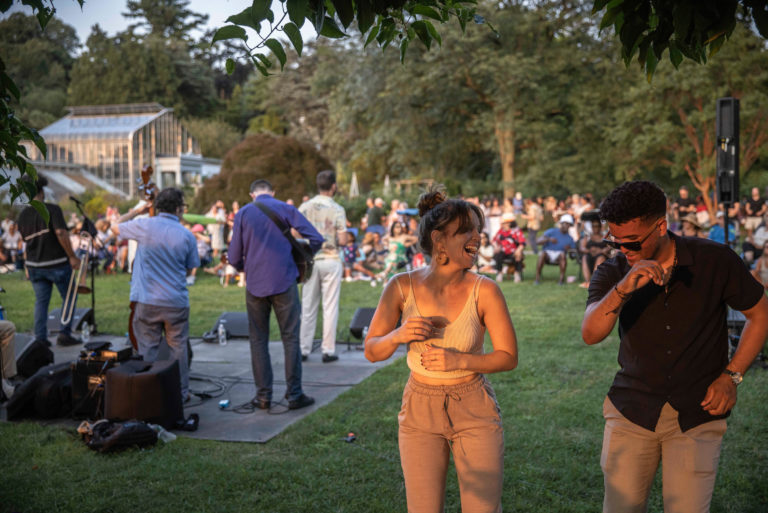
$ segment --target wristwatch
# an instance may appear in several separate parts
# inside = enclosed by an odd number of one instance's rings
[[[742,382],[743,378],[743,377],[742,373],[732,371],[727,368],[723,370],[723,374],[726,374],[730,376],[733,383],[737,386]]]

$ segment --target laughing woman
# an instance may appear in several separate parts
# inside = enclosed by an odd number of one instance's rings
[[[436,188],[421,196],[418,207],[421,218],[418,237],[421,249],[432,256],[429,267],[394,276],[384,289],[365,341],[365,355],[372,362],[388,359],[402,343],[407,345],[407,361],[411,374],[404,390],[401,409],[398,416],[400,457],[405,480],[408,512],[443,512],[449,453],[453,453],[460,489],[462,512],[500,512],[503,475],[503,432],[499,409],[494,392],[483,374],[512,370],[518,362],[516,337],[504,297],[494,281],[471,272],[480,242],[480,231],[485,222],[479,207],[462,200],[448,199]],[[489,332],[493,348],[491,352],[483,353],[485,329]]]

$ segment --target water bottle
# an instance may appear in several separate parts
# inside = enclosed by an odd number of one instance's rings
[[[0,305],[0,320],[5,320],[5,313],[4,309],[2,305]]]
[[[218,340],[219,344],[223,346],[227,344],[227,336],[226,329],[223,323],[219,323],[218,326]]]

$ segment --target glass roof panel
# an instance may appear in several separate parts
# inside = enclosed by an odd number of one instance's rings
[[[110,138],[127,138],[129,134],[147,124],[157,117],[158,113],[147,113],[138,115],[100,116],[67,116],[40,130],[40,134],[46,139],[67,138],[77,139]]]

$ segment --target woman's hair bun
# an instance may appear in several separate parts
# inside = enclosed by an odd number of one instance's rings
[[[446,196],[443,187],[438,185],[432,185],[430,189],[419,197],[418,206],[419,216],[423,217],[428,211],[446,200]]]

